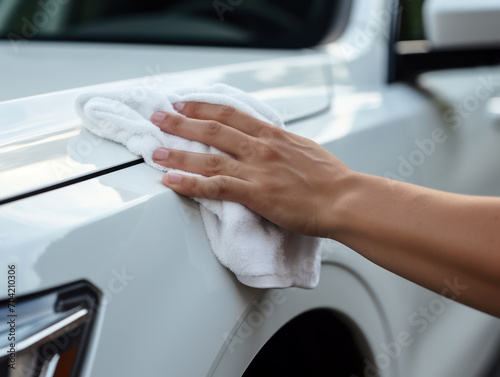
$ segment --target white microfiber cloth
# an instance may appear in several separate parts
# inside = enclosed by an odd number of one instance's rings
[[[294,286],[304,288],[314,288],[318,283],[321,263],[319,250],[320,239],[297,234],[286,230],[272,223],[240,204],[232,202],[209,199],[195,199],[200,205],[201,215],[209,241],[218,260],[235,274],[240,282],[249,286],[259,288],[284,288]],[[180,90],[170,93],[148,91],[92,92],[82,93],[76,100],[76,110],[83,122],[84,127],[96,135],[125,145],[132,153],[142,156],[147,164],[164,172],[168,169],[153,162],[152,155],[157,148],[164,147],[202,153],[225,154],[215,148],[201,143],[188,140],[163,132],[148,119],[156,110],[177,113],[173,108],[172,103],[191,101],[233,106],[259,119],[279,127],[284,127],[284,123],[280,116],[270,107],[246,93],[227,85],[217,84],[213,86]]]

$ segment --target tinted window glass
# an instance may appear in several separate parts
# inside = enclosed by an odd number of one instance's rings
[[[244,46],[259,47],[302,47],[316,45],[332,26],[332,22],[340,22],[348,16],[344,14],[350,0],[169,0],[160,1],[139,0],[0,0],[0,37],[5,38],[43,39],[130,42]]]
[[[423,24],[422,9],[424,0],[401,0],[402,10],[401,19],[401,23],[400,40],[421,40],[425,39],[424,27]]]

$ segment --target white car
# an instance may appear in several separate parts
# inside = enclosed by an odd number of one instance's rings
[[[161,174],[125,148],[84,131],[74,109],[74,98],[81,92],[97,88],[167,90],[221,82],[243,89],[270,105],[286,119],[287,130],[315,140],[356,170],[449,191],[500,196],[500,38],[498,26],[500,7],[497,0],[456,1],[426,0],[423,9],[428,41],[400,41],[396,28],[401,11],[397,2],[386,0],[290,1],[213,0],[155,2],[70,0],[0,0],[0,187],[0,376],[88,376],[97,377],[120,376],[404,376],[409,377],[498,376],[500,365],[500,320],[435,294],[377,266],[339,243],[324,240],[320,283],[316,289],[253,289],[239,283],[233,274],[218,263],[209,246],[196,204],[161,185]],[[458,278],[443,281],[443,290],[457,297],[468,287]]]

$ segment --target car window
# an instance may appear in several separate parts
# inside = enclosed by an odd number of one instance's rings
[[[282,47],[287,48],[311,46],[317,43],[331,28],[334,17],[342,9],[347,9],[341,4],[347,1],[315,0],[167,0],[162,1],[140,0],[0,0],[0,37],[5,39],[38,39],[162,43],[172,43],[210,45],[224,45],[262,47]]]

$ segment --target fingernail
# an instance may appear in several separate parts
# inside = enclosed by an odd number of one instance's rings
[[[183,102],[176,102],[178,103],[174,103],[173,106],[174,109],[179,112],[185,107],[185,103]]]
[[[169,154],[169,151],[164,149],[157,149],[153,154],[153,160],[166,160]]]
[[[167,175],[167,179],[169,183],[176,184],[180,183],[182,179],[182,176],[178,174],[170,172],[168,172]]]
[[[159,112],[155,112],[151,117],[151,121],[156,124],[161,122],[166,116],[166,114],[167,113],[158,111]]]

